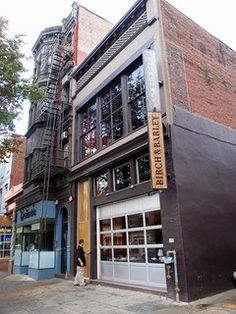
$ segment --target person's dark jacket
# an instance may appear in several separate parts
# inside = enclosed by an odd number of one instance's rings
[[[87,266],[86,265],[86,261],[85,254],[83,247],[79,245],[76,252],[76,256],[77,266],[80,266],[81,268],[82,265],[80,264],[79,257],[83,263],[83,266]]]

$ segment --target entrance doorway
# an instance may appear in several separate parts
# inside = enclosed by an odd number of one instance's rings
[[[64,273],[64,275],[67,271],[67,251],[68,233],[68,213],[66,208],[64,206],[62,213],[62,224],[61,241],[61,273]]]

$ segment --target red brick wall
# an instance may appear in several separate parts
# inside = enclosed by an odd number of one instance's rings
[[[77,43],[78,45],[77,64],[79,64],[96,46],[105,36],[112,27],[114,25],[109,22],[101,17],[91,12],[84,7],[80,6],[78,16],[78,39]]]
[[[12,160],[12,165],[10,183],[10,188],[21,183],[23,183],[24,173],[24,162],[25,154],[26,142],[26,138],[23,136],[17,136],[18,140],[19,140],[18,151],[17,153],[13,153]]]
[[[173,7],[163,0],[161,0],[161,7],[165,41],[167,51],[172,98],[172,106],[176,105],[220,123],[236,128],[236,53],[231,49]]]

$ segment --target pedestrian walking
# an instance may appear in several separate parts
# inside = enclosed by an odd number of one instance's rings
[[[83,248],[84,244],[84,240],[82,239],[79,240],[79,245],[76,251],[76,260],[77,270],[74,282],[74,286],[86,286],[87,284],[84,279],[84,272],[86,264],[85,252]]]

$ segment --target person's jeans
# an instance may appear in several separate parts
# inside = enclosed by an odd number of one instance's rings
[[[83,286],[85,285],[84,276],[84,267],[77,266],[77,270],[74,282],[74,285],[78,285]]]

